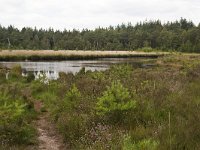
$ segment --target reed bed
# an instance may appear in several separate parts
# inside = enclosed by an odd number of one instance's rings
[[[164,52],[145,52],[125,51],[93,51],[73,50],[60,50],[56,51],[52,50],[1,50],[0,53],[0,61],[22,60],[73,60],[86,59],[105,58],[111,58],[130,57],[153,57],[153,58],[166,55],[167,54],[169,53]]]

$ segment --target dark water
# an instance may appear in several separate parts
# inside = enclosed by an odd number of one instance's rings
[[[67,73],[71,72],[74,74],[75,74],[80,71],[81,68],[85,67],[86,72],[88,70],[94,71],[97,70],[97,71],[104,70],[108,69],[111,65],[118,64],[131,64],[137,66],[145,66],[149,60],[150,59],[138,58],[103,58],[105,59],[85,60],[63,61],[47,61],[41,62],[43,61],[32,62],[28,62],[24,61],[20,62],[0,62],[0,65],[2,65],[8,68],[12,68],[14,66],[18,64],[21,65],[21,66],[23,70],[23,75],[26,75],[28,71],[29,72],[33,72],[34,73],[36,78],[37,78],[42,74],[44,73],[47,77],[49,79],[58,79],[59,77],[59,72],[63,72]]]

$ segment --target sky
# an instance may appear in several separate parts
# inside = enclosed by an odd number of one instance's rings
[[[93,29],[99,27],[107,27],[111,25],[115,26],[122,23],[126,23],[131,22],[133,25],[140,21],[151,20],[155,20],[159,19],[164,23],[170,21],[178,20],[182,17],[193,21],[197,26],[200,21],[200,0],[0,0],[0,24],[3,26],[13,25],[18,28],[27,27],[34,27],[48,29],[49,27],[60,30],[67,29],[67,30],[88,28],[89,29]]]

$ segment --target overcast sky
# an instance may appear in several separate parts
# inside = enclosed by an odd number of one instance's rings
[[[63,30],[64,28],[68,29],[72,29],[74,28],[79,29],[86,28],[93,29],[100,26],[105,27],[111,25],[115,26],[118,24],[130,22],[134,24],[139,21],[151,20],[155,20],[159,19],[163,22],[176,20],[182,17],[191,20],[197,25],[200,21],[200,0],[0,0],[0,24],[3,26],[13,25],[16,27],[21,28],[25,26],[34,27],[41,28],[39,27],[46,28],[53,27],[54,29],[58,29]]]

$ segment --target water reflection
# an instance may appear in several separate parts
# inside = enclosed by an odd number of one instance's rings
[[[40,79],[38,78],[44,77],[45,74],[45,77],[51,80],[55,80],[59,78],[59,72],[53,71],[32,71],[26,72],[28,71],[24,70],[23,69],[22,76],[27,76],[29,72],[30,73],[33,73],[35,77],[35,79]]]
[[[80,69],[84,67],[86,71],[89,70],[93,71],[98,70],[96,71],[104,70],[108,69],[112,64],[131,63],[131,64],[139,62],[144,61],[144,59],[128,58],[103,58],[105,59],[90,60],[86,60],[64,61],[60,61],[40,62],[28,62],[24,61],[20,62],[0,62],[0,64],[9,68],[11,68],[15,65],[17,64],[21,65],[21,66],[23,70],[23,75],[26,76],[28,72],[32,72],[35,76],[35,78],[38,78],[44,74],[45,74],[47,78],[52,80],[60,78],[59,77],[59,72],[63,72],[67,73],[71,72],[71,73],[75,74],[80,71]]]

